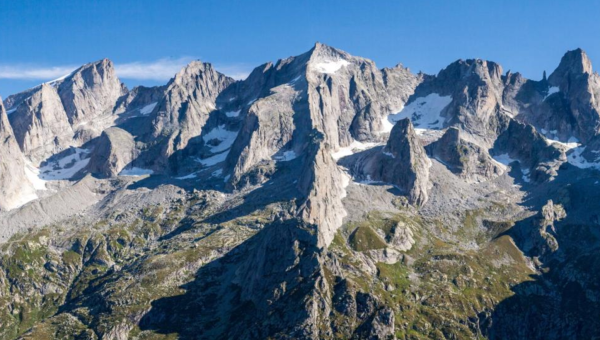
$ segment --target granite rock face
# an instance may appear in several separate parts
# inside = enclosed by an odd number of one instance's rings
[[[410,204],[422,205],[426,203],[428,199],[429,173],[431,162],[409,119],[405,118],[396,123],[385,146],[342,159],[342,164],[350,169],[351,173],[359,180],[368,182],[375,181],[394,185],[402,194],[406,195]]]
[[[408,193],[408,198],[410,202],[419,205],[423,205],[428,199],[427,189],[429,177],[429,167],[432,165],[425,151],[414,130],[412,123],[407,118],[398,122],[393,128],[388,141],[382,153],[391,158],[387,163],[392,168],[388,168],[384,166],[376,170],[371,177],[376,180],[380,180],[394,184],[403,191]]]
[[[112,113],[113,108],[119,98],[127,91],[125,85],[120,82],[115,72],[113,62],[107,59],[104,59],[97,62],[87,64],[76,70],[71,74],[56,84],[58,92],[70,122],[73,126],[93,119],[99,116]]]
[[[99,175],[103,177],[113,177],[117,175],[137,157],[138,153],[135,142],[132,136],[126,131],[117,127],[113,127],[103,131],[101,136],[94,141],[94,149],[90,156],[90,160],[87,166],[87,171],[93,174]]]
[[[564,116],[564,121],[570,121],[572,137],[574,136],[582,141],[588,141],[600,132],[600,104],[598,100],[600,97],[600,78],[597,73],[593,73],[591,63],[585,52],[579,49],[565,53],[557,69],[552,73],[548,79],[548,83],[552,86],[558,87],[565,100],[564,111],[555,113]],[[563,135],[568,132],[563,128]]]
[[[511,121],[495,142],[492,152],[496,155],[507,155],[509,159],[518,161],[520,165],[521,170],[526,177],[534,181],[543,182],[553,178],[557,176],[559,167],[567,160],[564,152],[558,148],[553,144],[549,144],[544,137],[531,126],[512,120]]]
[[[117,78],[112,61],[106,59],[82,66],[63,78],[49,83],[45,83],[19,94],[11,96],[4,102],[11,106],[10,120],[20,147],[23,152],[34,164],[38,165],[47,158],[71,146],[79,146],[100,135],[103,130],[111,126],[116,116],[111,115],[117,102],[127,91],[126,87]]]
[[[443,136],[438,140],[430,144],[426,147],[428,154],[442,163],[447,166],[449,170],[471,182],[478,182],[497,177],[504,172],[501,166],[495,162],[485,149],[473,143],[466,141],[460,137],[460,130],[456,128],[452,127],[447,129]]]
[[[247,79],[235,86],[235,100],[245,99],[237,110],[241,112],[248,111],[239,134],[227,159],[227,164],[233,171],[234,181],[242,173],[264,160],[285,158],[285,155],[298,155],[304,152],[310,134],[315,130],[322,134],[323,141],[332,152],[349,145],[354,141],[384,140],[391,128],[386,116],[401,108],[420,81],[420,77],[412,75],[409,70],[400,66],[389,69],[379,70],[371,60],[352,56],[345,52],[317,43],[312,50],[302,55],[281,60],[276,65],[266,64],[254,70]]]
[[[576,140],[587,142],[597,135],[599,130],[599,104],[597,99],[600,94],[600,77],[592,69],[592,65],[586,53],[581,48],[566,53],[562,58],[558,67],[546,80],[545,76],[541,81],[525,80],[521,86],[517,86],[516,98],[520,103],[521,108],[518,120],[534,125],[550,138],[566,142]]]
[[[115,114],[128,113],[136,111],[141,115],[146,116],[151,114],[153,110],[164,95],[167,85],[162,86],[148,87],[142,86],[138,86],[127,92],[127,94],[121,97],[115,105],[113,110]]]
[[[56,88],[48,84],[43,84],[29,97],[19,104],[15,112],[10,115],[9,119],[14,131],[15,136],[23,153],[37,163],[58,152],[70,144],[73,132],[67,116]]]
[[[7,116],[4,106],[0,102],[0,210],[9,210],[17,207],[37,198],[35,191],[32,184],[25,173],[25,166],[24,157],[20,150]]]
[[[337,167],[331,155],[337,150],[360,140],[384,140],[389,132],[386,117],[408,98],[420,80],[406,69],[400,66],[382,71],[378,70],[372,61],[352,56],[345,52],[317,43],[313,49],[306,54],[281,60],[276,65],[266,64],[254,70],[247,79],[224,92],[223,96],[231,98],[234,103],[228,110],[245,113],[239,133],[226,159],[226,170],[231,173],[230,183],[234,187],[240,187],[239,179],[254,167],[265,162],[288,161],[297,157],[303,157],[305,165],[299,182],[299,190],[307,197],[300,207],[301,214],[307,222],[319,225],[325,244],[331,242],[334,232],[341,224],[346,213],[341,203],[345,186],[348,180]],[[260,86],[271,88],[261,90]]]
[[[414,96],[410,99],[409,103],[417,98],[435,94],[442,96],[449,96],[453,99],[448,106],[444,108],[442,115],[445,120],[444,126],[455,126],[466,132],[483,145],[489,145],[496,136],[496,130],[503,111],[503,92],[504,86],[502,76],[502,67],[494,62],[477,59],[458,60],[439,72],[437,76],[427,78],[416,88]]]
[[[199,136],[209,117],[210,113],[216,109],[215,101],[220,93],[235,81],[234,80],[216,71],[211,64],[193,61],[182,70],[168,83],[164,96],[153,110],[151,114],[152,122],[151,134],[144,139],[148,142],[157,144],[158,153],[155,157],[155,166],[166,168],[170,157],[176,152],[184,149],[192,138]]]
[[[67,76],[5,99],[9,112],[0,111],[0,339],[82,338],[285,339],[532,339],[597,338],[600,333],[599,240],[598,233],[600,146],[596,123],[597,78],[584,51],[569,51],[551,76],[532,81],[493,62],[476,59],[455,61],[436,75],[416,74],[402,66],[380,69],[371,61],[319,43],[306,53],[260,65],[244,80],[236,81],[216,71],[212,65],[196,61],[189,64],[164,86],[140,87],[127,91],[115,76],[112,63],[106,60],[86,65]]]

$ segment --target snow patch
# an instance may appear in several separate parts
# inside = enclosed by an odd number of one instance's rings
[[[525,169],[521,168],[522,174],[523,174],[522,178],[526,183],[530,183],[530,171],[529,169]]]
[[[151,175],[154,173],[153,170],[140,168],[138,167],[134,167],[127,169],[123,169],[119,174],[119,176],[138,176]]]
[[[238,133],[237,131],[230,131],[226,129],[225,125],[220,125],[213,129],[203,136],[203,141],[209,146],[211,153],[218,153],[226,150],[230,148],[234,142],[237,137]],[[212,145],[208,142],[214,141],[217,140],[219,144]]]
[[[514,162],[518,162],[519,163],[523,181],[527,183],[530,183],[530,169],[524,168],[520,162],[519,160],[511,158],[508,154],[500,154],[502,155],[493,156],[493,160],[505,171],[507,170],[508,166]]]
[[[197,159],[197,161],[203,165],[208,166],[210,166],[215,165],[221,162],[225,161],[226,158],[229,152],[230,151],[226,151],[212,156],[204,159]]]
[[[365,179],[357,181],[356,182],[356,183],[364,185],[385,184],[386,184],[385,182],[381,181],[377,181],[372,179],[370,175],[367,175]]]
[[[387,114],[382,117],[382,123],[381,121],[382,127],[382,131],[381,129],[380,133],[390,133],[393,128],[394,124],[391,119],[390,121],[390,115],[392,114]],[[395,112],[400,112],[404,109],[404,105],[401,105],[400,107],[392,111]]]
[[[593,169],[600,170],[600,161],[592,162],[587,161],[582,155],[586,148],[585,146],[581,146],[573,149],[573,150],[567,157],[568,162],[573,165],[579,168],[584,169]]]
[[[40,178],[40,170],[28,162],[26,162],[25,165],[25,174],[28,179],[32,184],[35,190],[47,190],[46,185],[46,181]]]
[[[435,93],[433,93],[423,97],[418,98],[405,107],[399,112],[395,114],[390,114],[387,118],[392,125],[404,118],[410,118],[414,126],[424,129],[434,129],[438,130],[443,128],[445,120],[441,115],[442,110],[449,105],[452,100],[452,96],[441,96]]]
[[[493,156],[493,159],[499,163],[503,165],[507,166],[516,161],[519,161],[517,160],[512,158],[506,153],[507,154],[496,155],[498,156]]]
[[[339,148],[336,152],[332,153],[332,156],[336,161],[344,157],[349,156],[357,152],[365,150],[383,144],[383,143],[366,142],[366,143],[361,142],[354,140],[349,146],[345,147]]]
[[[192,179],[197,177],[197,172],[196,172],[183,176],[179,177],[175,177],[175,179],[182,180]]]
[[[242,110],[238,110],[236,111],[230,111],[225,113],[226,116],[231,118],[232,117],[238,117],[241,111]]]
[[[508,109],[503,106],[502,107],[501,105],[500,110],[507,115],[512,118],[513,118],[517,115],[514,112]]]
[[[558,140],[554,140],[544,136],[546,141],[548,145],[557,144],[567,149],[565,150],[570,150],[578,147],[582,145],[576,137],[570,137],[567,142],[562,142]]]
[[[7,115],[9,115],[13,113],[17,110],[17,108],[13,108],[11,109],[7,111],[6,110]]]
[[[88,156],[90,152],[88,149],[74,148],[74,153],[52,161],[47,163],[39,169],[39,178],[43,180],[65,180],[70,179],[78,172],[86,167],[90,159]]]
[[[57,85],[57,83],[65,79],[73,74],[76,70],[73,70],[73,71],[67,74],[53,80],[47,82],[45,83],[53,86]]]
[[[392,158],[396,158],[395,157],[392,153],[385,151],[384,150],[383,154]]]
[[[560,92],[560,91],[559,87],[553,86],[549,88],[547,93],[545,97],[544,96],[544,100],[546,99],[553,94]]]
[[[345,60],[341,59],[340,60],[334,61],[326,61],[314,64],[314,69],[318,72],[325,74],[332,74],[337,72],[340,68],[345,67],[351,63]]]
[[[147,105],[140,109],[140,114],[144,115],[148,115],[149,114],[153,111],[157,104],[157,102],[153,102],[153,103]]]
[[[273,157],[278,161],[283,161],[283,162],[292,160],[296,158],[297,157],[296,153],[292,150],[288,150],[290,151],[286,151],[280,156]]]
[[[347,192],[346,189],[350,183],[351,181],[351,177],[345,170],[341,169],[340,168],[341,174],[341,182],[342,190],[341,199],[345,198],[347,196]]]

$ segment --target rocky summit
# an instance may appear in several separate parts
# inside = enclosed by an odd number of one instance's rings
[[[210,63],[192,61],[163,86],[127,88],[118,78],[112,61],[105,59],[87,64],[62,78],[7,97],[0,105],[0,339],[551,339],[600,339],[600,78],[583,50],[568,51],[549,75],[535,81],[504,69],[495,62],[476,59],[454,61],[436,75],[416,74],[401,65],[380,70],[373,61],[318,43],[306,53],[257,66],[245,80],[235,80],[217,71]]]

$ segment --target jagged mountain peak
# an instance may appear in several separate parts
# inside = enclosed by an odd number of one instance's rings
[[[80,70],[86,69],[91,67],[95,67],[101,69],[114,69],[114,65],[113,61],[107,58],[103,58],[83,65],[77,70]]]
[[[127,92],[127,88],[117,77],[113,62],[108,59],[101,60],[84,65],[63,79],[57,82],[58,91],[68,116],[71,124],[78,124],[89,120],[101,115],[112,113],[112,109],[119,98]]]
[[[48,83],[56,86],[60,86],[60,84],[66,82],[71,79],[77,78],[81,80],[89,82],[93,77],[101,77],[101,79],[106,80],[112,78],[116,78],[116,73],[114,64],[109,58],[104,58],[99,60],[87,63],[81,66],[73,71],[69,74]]]
[[[314,47],[310,51],[306,53],[309,57],[307,61],[310,70],[316,71],[317,73],[328,74],[334,74],[338,71],[351,66],[352,65],[362,65],[367,64],[374,69],[376,68],[374,62],[366,58],[351,55],[350,53],[344,51],[321,43],[316,43]]]
[[[483,79],[500,79],[503,72],[501,65],[495,62],[481,59],[459,59],[449,65],[438,73],[438,78],[447,79],[460,79],[467,78],[474,75]]]
[[[592,64],[586,52],[580,48],[566,52],[562,58],[559,65],[555,71],[551,74],[549,80],[551,81],[559,77],[563,77],[568,74],[572,74],[574,75],[586,73],[588,74],[592,74]]]
[[[331,46],[324,44],[320,42],[316,42],[312,49],[308,52],[312,55],[345,55],[349,56],[350,55],[346,52]]]
[[[418,138],[416,135],[414,127],[410,119],[406,118],[397,122],[392,129],[390,135],[389,139],[386,146],[386,150],[390,152],[394,157],[399,156],[403,153],[405,148],[408,146],[407,142],[411,142],[417,140]]]
[[[193,60],[180,70],[173,78],[173,82],[178,83],[189,81],[193,81],[195,77],[203,73],[208,74],[217,74],[220,76],[226,76],[217,71],[211,63],[205,62],[198,60]]]
[[[114,65],[107,59],[87,64],[56,83],[43,85],[10,116],[0,107],[0,177],[0,207],[15,207],[23,195],[11,184],[26,180],[33,162],[23,162],[24,146],[19,151],[20,135],[45,147],[64,126],[69,144],[84,126],[99,132],[75,151],[63,150],[42,161],[39,173],[47,179],[58,170],[80,169],[70,181],[46,182],[48,190],[26,193],[28,198],[40,196],[38,202],[0,214],[1,238],[33,226],[56,225],[40,238],[28,231],[19,250],[0,255],[0,286],[33,296],[9,307],[13,310],[37,310],[52,317],[35,321],[30,338],[44,338],[45,326],[73,324],[102,338],[150,337],[156,333],[192,338],[201,333],[206,338],[276,338],[280,334],[300,339],[339,338],[385,338],[417,332],[427,338],[483,337],[513,316],[523,318],[510,308],[501,315],[491,315],[506,297],[523,295],[510,287],[535,284],[530,277],[549,258],[535,257],[520,243],[534,244],[541,236],[562,246],[560,256],[585,248],[569,246],[558,223],[546,233],[532,221],[538,200],[550,203],[542,210],[547,221],[574,215],[575,209],[585,210],[576,226],[597,225],[595,150],[588,142],[568,155],[592,170],[567,165],[567,143],[559,148],[550,139],[561,126],[535,124],[523,113],[538,106],[544,121],[552,114],[569,120],[571,112],[580,113],[590,101],[583,85],[579,107],[562,107],[568,96],[509,71],[503,76],[500,64],[480,59],[457,60],[435,76],[415,75],[402,65],[378,70],[373,62],[318,42],[309,52],[258,66],[246,80],[236,81],[216,71],[212,64],[193,60],[162,87],[137,87],[113,101],[118,82],[102,77],[113,72]],[[70,125],[62,104],[72,92],[78,108],[104,106]],[[548,292],[552,313],[558,310],[551,299],[564,293],[550,290],[565,285],[557,284],[523,289],[528,296]],[[45,256],[26,262],[33,270],[19,270],[19,255],[32,249]],[[48,294],[43,287],[51,287],[61,299],[49,309],[40,303]],[[22,327],[25,321],[0,313],[0,323]],[[62,126],[47,124],[62,116]],[[272,326],[255,328],[258,320]],[[187,292],[171,296],[178,287]],[[18,116],[26,128],[17,128]],[[114,308],[93,308],[100,303]],[[111,125],[96,124],[106,119]]]
[[[13,128],[15,136],[23,153],[36,164],[43,160],[54,153],[70,144],[73,131],[62,103],[57,90],[54,86],[48,83],[44,83],[18,106],[13,114],[10,115],[10,122]]]

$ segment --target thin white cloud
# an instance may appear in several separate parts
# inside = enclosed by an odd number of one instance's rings
[[[11,65],[0,65],[0,79],[30,80],[46,80],[58,78],[68,74],[77,68],[77,66],[60,66],[42,67],[33,65],[21,64],[13,64]]]
[[[117,74],[120,78],[127,79],[146,80],[165,81],[170,79],[185,66],[195,58],[190,57],[182,57],[177,59],[165,58],[149,62],[135,62],[119,64],[114,65]]]
[[[182,57],[180,58],[165,58],[153,61],[146,62],[145,61],[115,64],[115,69],[118,76],[123,79],[138,80],[167,81],[195,58],[191,57]],[[0,64],[0,79],[13,79],[46,81],[62,77],[69,74],[79,66],[68,65],[56,66],[41,66],[26,64]],[[235,79],[243,79],[247,77],[251,68],[244,64],[218,64],[214,66],[218,71]]]

